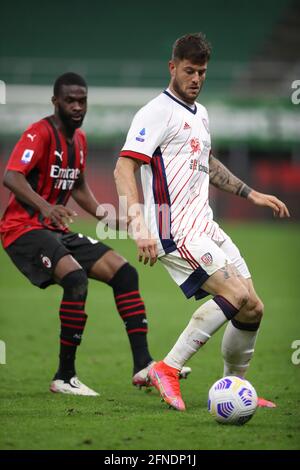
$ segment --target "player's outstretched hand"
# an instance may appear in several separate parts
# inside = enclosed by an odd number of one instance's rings
[[[150,260],[150,266],[152,266],[156,263],[158,256],[157,242],[155,237],[150,233],[142,217],[138,217],[132,220],[128,226],[128,234],[136,243],[138,251],[138,260],[146,265]]]
[[[69,224],[69,223],[73,223],[73,217],[77,216],[76,212],[62,205],[53,205],[48,207],[42,211],[42,215],[46,218],[50,219],[58,228],[67,228]]]
[[[281,218],[290,217],[289,211],[286,205],[280,200],[275,196],[262,193],[253,190],[248,194],[248,199],[257,205],[262,206],[270,207],[273,211],[273,216]]]
[[[150,260],[150,266],[152,266],[156,263],[157,259],[157,245],[156,240],[150,239],[138,239],[136,241],[138,249],[138,256],[139,262],[144,262],[145,266]]]
[[[152,266],[156,263],[158,254],[157,245],[156,239],[147,231],[149,230],[145,230],[137,236],[135,240],[137,245],[138,251],[138,256],[139,262],[143,262],[146,265],[150,260],[150,266]]]

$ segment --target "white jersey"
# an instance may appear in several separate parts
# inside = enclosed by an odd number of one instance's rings
[[[211,144],[208,115],[205,107],[197,102],[194,107],[190,107],[172,94],[169,90],[166,90],[138,111],[133,120],[120,155],[135,158],[141,160],[145,163],[141,168],[141,175],[145,208],[144,213],[146,222],[150,231],[157,237],[159,252],[159,256],[171,252],[204,233],[216,241],[222,241],[223,237],[218,225],[213,219],[213,214],[209,204],[208,196],[209,188],[209,159]]]

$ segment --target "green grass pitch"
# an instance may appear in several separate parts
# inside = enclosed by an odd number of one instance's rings
[[[57,365],[59,320],[58,312],[61,296],[60,288],[55,285],[44,292],[32,286],[14,267],[2,249],[0,255],[0,284],[1,292],[0,339],[6,343],[6,365],[0,365],[0,449],[102,449],[109,450],[126,449],[163,450],[182,449],[300,449],[300,366],[292,363],[292,342],[300,339],[300,287],[299,283],[300,227],[289,222],[278,221],[267,225],[238,224],[225,226],[246,258],[258,292],[265,304],[265,316],[257,344],[256,353],[247,376],[260,395],[276,401],[277,409],[259,409],[251,421],[242,427],[218,425],[207,412],[207,392],[212,383],[222,375],[222,364],[220,349],[222,330],[189,362],[193,370],[190,378],[182,383],[182,393],[187,406],[185,414],[170,410],[160,401],[156,391],[148,392],[136,390],[131,384],[132,365],[128,341],[121,321],[115,309],[110,288],[94,281],[90,282],[87,310],[89,317],[83,342],[78,352],[77,370],[80,380],[101,393],[100,397],[74,397],[50,394],[47,388]],[[149,342],[153,356],[158,359],[164,357],[198,305],[194,300],[187,301],[161,265],[150,268],[138,264],[134,242],[111,240],[110,244],[138,268],[142,295],[146,303],[149,322]],[[79,223],[74,228],[95,237],[95,224]]]

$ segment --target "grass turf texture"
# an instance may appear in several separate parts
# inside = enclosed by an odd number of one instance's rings
[[[293,340],[300,339],[299,316],[299,250],[300,233],[299,226],[283,222],[268,225],[230,225],[225,226],[246,257],[258,292],[265,302],[266,310],[254,358],[247,377],[261,396],[277,401],[277,409],[258,409],[253,419],[243,427],[218,425],[207,412],[207,393],[210,385],[223,374],[220,347],[223,328],[190,362],[193,371],[188,380],[182,383],[182,393],[187,406],[185,414],[170,410],[160,401],[156,390],[149,393],[135,389],[131,384],[132,364],[128,341],[121,321],[115,309],[110,288],[95,281],[90,282],[87,310],[89,317],[83,342],[78,352],[77,370],[80,380],[101,393],[100,397],[72,397],[48,393],[49,383],[57,366],[59,321],[58,310],[61,298],[61,288],[54,286],[42,291],[32,286],[16,269],[2,249],[0,254],[1,272],[0,338],[7,344],[7,365],[0,365],[0,418],[1,424],[0,449],[142,449],[146,450],[199,449],[300,449],[300,365],[293,365],[291,361]],[[149,341],[152,354],[158,359],[163,357],[187,323],[198,304],[193,300],[187,301],[159,263],[151,269],[138,264],[134,242],[113,240],[108,242],[138,268],[142,295],[146,303],[150,328]],[[72,228],[95,237],[95,225],[80,222]]]

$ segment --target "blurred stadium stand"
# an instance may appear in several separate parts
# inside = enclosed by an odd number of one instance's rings
[[[174,39],[188,32],[203,30],[214,47],[205,86],[199,100],[209,109],[214,153],[238,175],[259,190],[276,194],[289,204],[294,218],[300,219],[300,105],[291,104],[292,82],[300,78],[300,0],[238,0],[201,2],[192,0],[185,4],[178,0],[160,2],[153,0],[150,5],[138,1],[105,3],[94,0],[53,1],[43,4],[37,0],[17,4],[6,2],[1,7],[0,54],[0,79],[5,81],[7,86],[6,105],[0,105],[0,170],[2,174],[9,153],[18,135],[30,123],[50,113],[51,86],[58,75],[71,70],[83,74],[89,83],[89,109],[85,125],[90,145],[89,172],[92,187],[102,201],[111,202],[116,200],[112,171],[131,119],[136,110],[167,85],[169,76],[167,64]],[[254,208],[239,199],[213,191],[216,215],[226,218],[271,218],[271,213]],[[0,188],[0,212],[7,198],[7,192]]]
[[[60,2],[56,0],[42,5],[38,0],[18,4],[18,8],[8,2],[2,5],[1,10],[2,21],[1,30],[0,68],[2,77],[7,83],[49,84],[65,69],[76,70],[85,75],[90,85],[98,86],[163,87],[168,79],[167,59],[170,55],[170,48],[175,38],[187,32],[201,30],[205,31],[214,48],[209,74],[209,92],[227,93],[227,86],[240,77],[247,65],[270,39],[275,24],[290,11],[288,0],[238,0],[201,2],[190,0],[184,11],[182,1],[177,0],[160,2],[153,0],[148,8],[139,1],[103,3],[89,0],[83,4],[78,0]],[[267,50],[262,59],[264,63],[281,61],[285,56],[274,56]],[[267,65],[265,72],[270,77]],[[292,51],[292,44],[287,44]],[[293,17],[293,10],[289,14]]]

